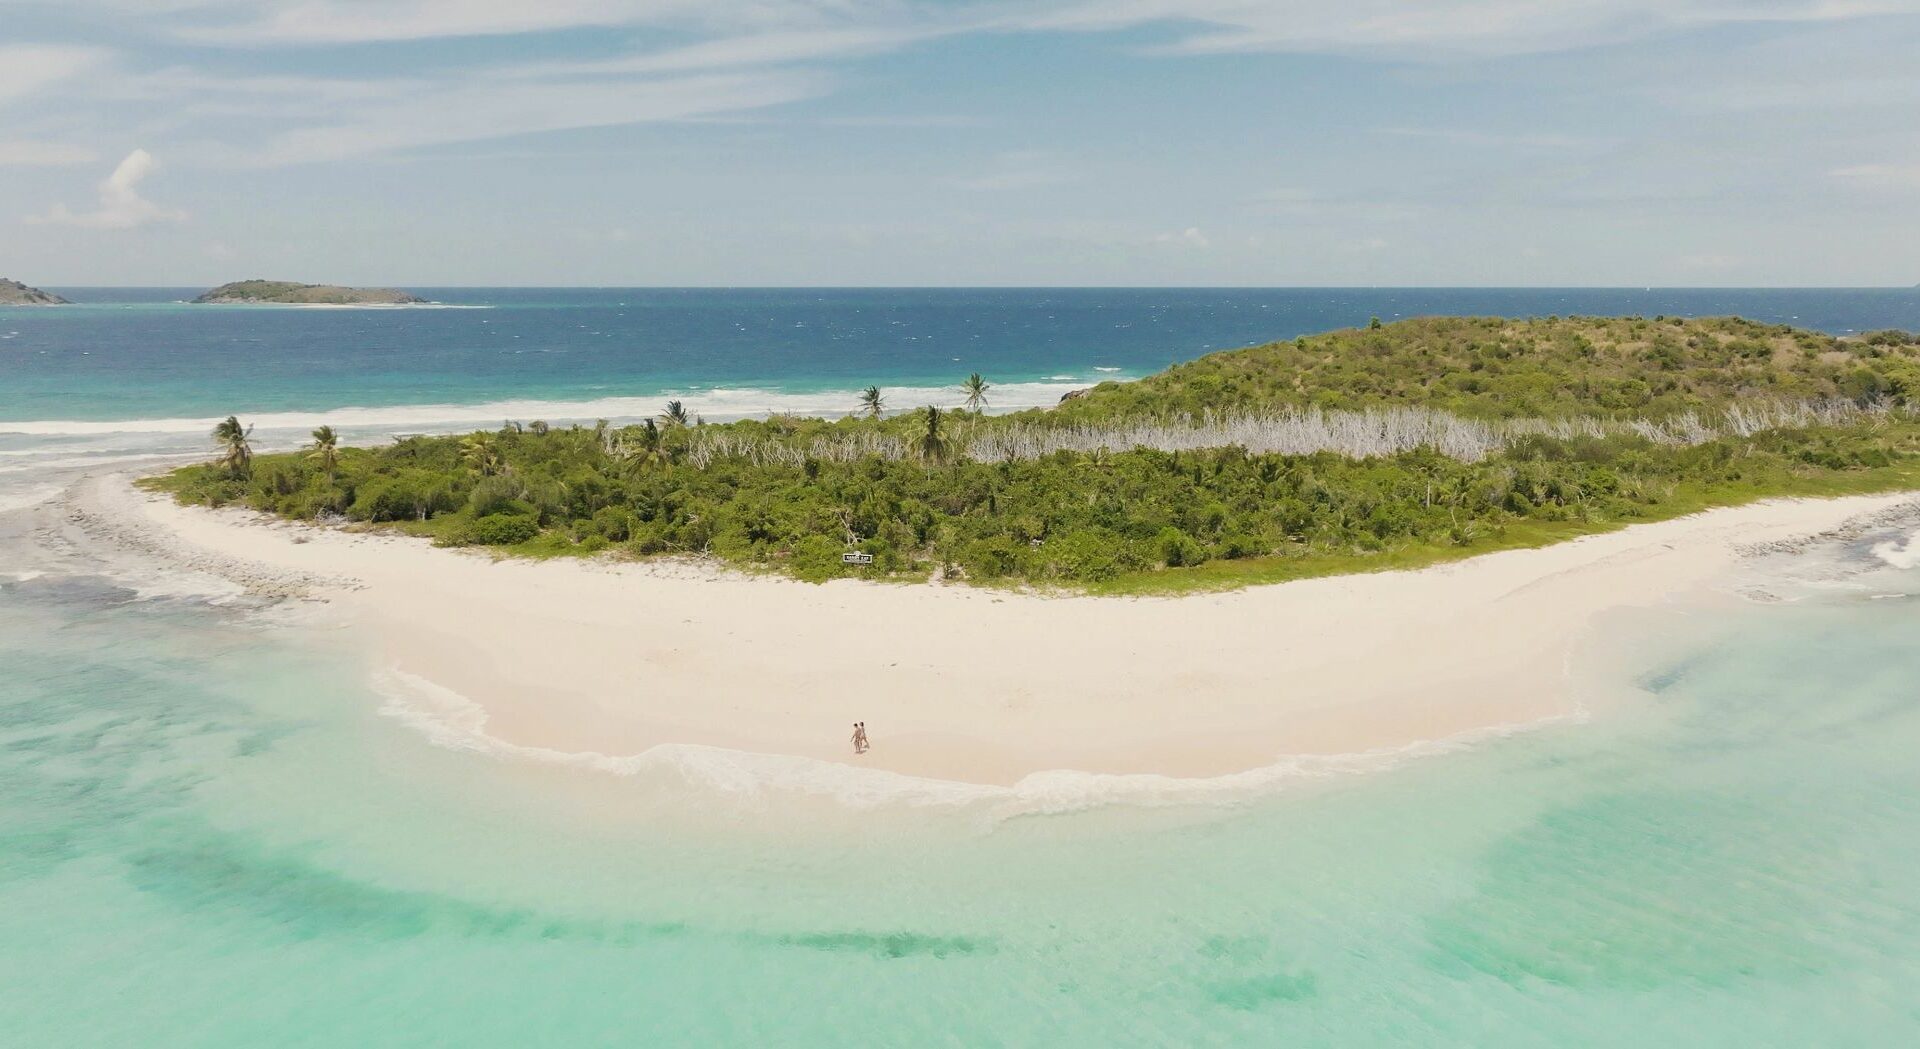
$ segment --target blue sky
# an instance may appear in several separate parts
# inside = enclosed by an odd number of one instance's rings
[[[1920,0],[1030,0],[378,0],[0,0],[0,274],[38,283],[203,285],[247,276],[387,284],[794,285],[982,284],[1151,285],[1913,285],[1920,266]]]

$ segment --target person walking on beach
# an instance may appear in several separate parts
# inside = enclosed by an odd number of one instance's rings
[[[869,746],[867,735],[864,722],[856,722],[851,740],[856,754],[864,754]]]

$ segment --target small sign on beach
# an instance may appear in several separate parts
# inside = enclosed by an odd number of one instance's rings
[[[847,552],[842,555],[842,563],[849,564],[868,565],[873,563],[874,559],[872,554],[861,552]]]

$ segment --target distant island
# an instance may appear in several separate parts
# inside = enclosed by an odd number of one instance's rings
[[[0,306],[37,305],[56,305],[71,304],[66,299],[10,279],[0,278]]]
[[[408,293],[392,289],[370,289],[258,279],[251,279],[221,285],[193,299],[195,304],[368,305],[403,305],[425,303],[423,299]]]

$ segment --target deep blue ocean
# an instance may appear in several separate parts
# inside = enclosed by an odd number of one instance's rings
[[[1209,352],[1365,323],[1423,315],[1737,315],[1840,333],[1895,327],[1920,330],[1920,289],[412,289],[445,309],[321,309],[186,305],[200,289],[59,289],[77,307],[0,309],[0,431],[6,422],[153,420],[346,408],[533,402],[532,411],[577,417],[621,414],[619,403],[545,407],[546,402],[600,402],[676,394],[716,418],[780,409],[834,413],[853,409],[848,392],[873,384],[903,390],[902,404],[979,372],[1003,389],[996,408],[1051,402],[1063,391],[1109,378],[1136,377]],[[392,423],[471,421],[464,412],[437,421],[402,412]]]

